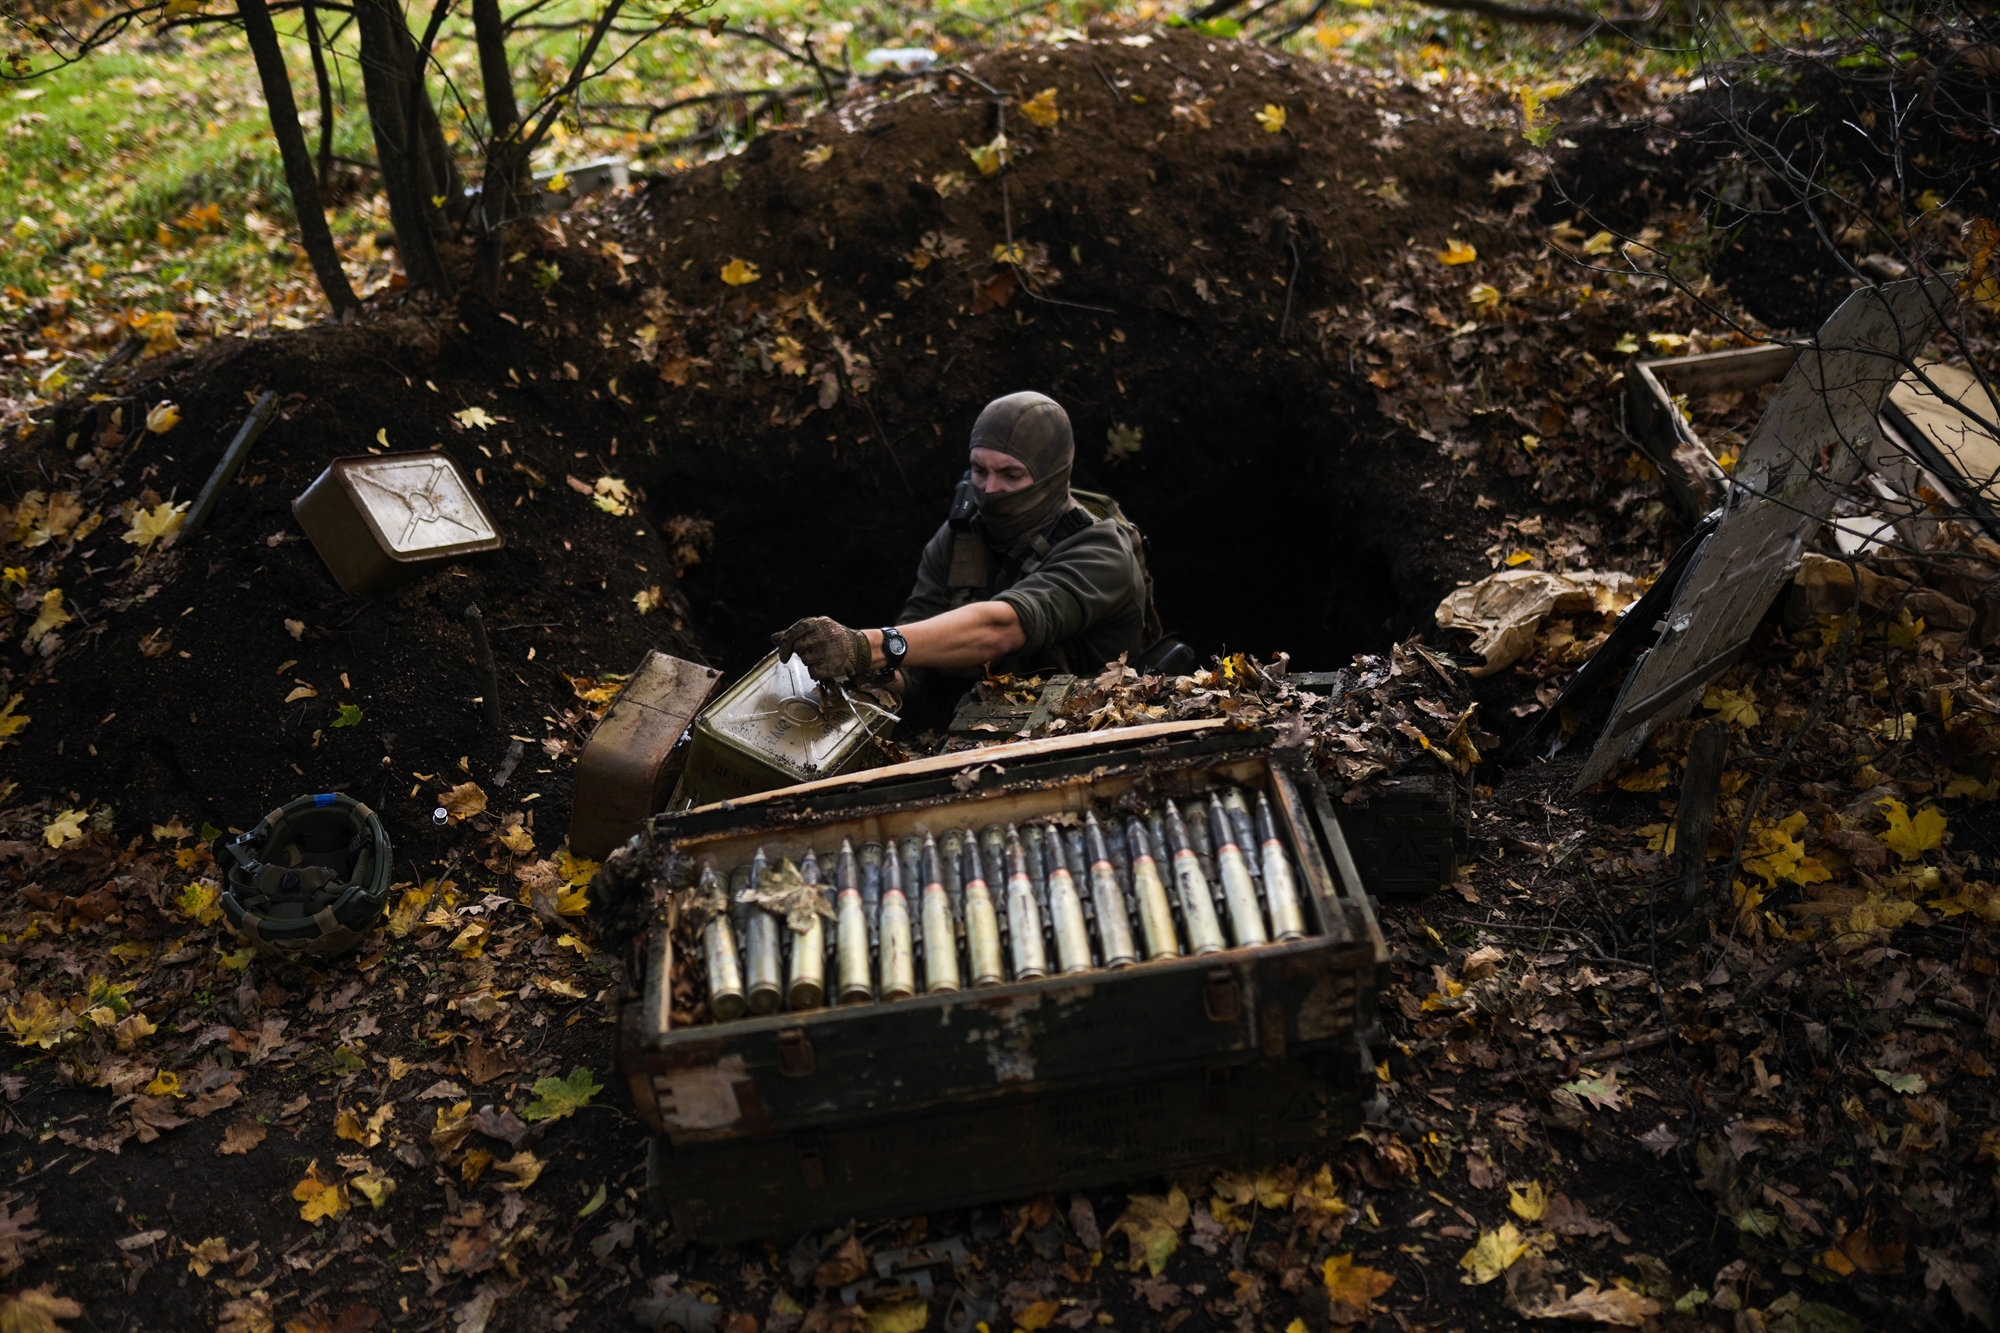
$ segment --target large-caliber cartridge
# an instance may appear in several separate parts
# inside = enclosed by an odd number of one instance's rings
[[[968,829],[963,837],[964,921],[972,985],[976,988],[1000,984],[1006,979],[998,919],[982,860],[979,841]]]
[[[1005,831],[998,823],[989,825],[980,831],[978,839],[982,867],[987,877],[988,890],[996,905],[996,917],[1003,946],[1008,945],[1011,934],[1008,923],[1006,893],[1008,871]]]
[[[951,906],[953,917],[961,934],[963,930],[964,896],[964,851],[967,837],[958,830],[948,830],[937,840],[943,872],[943,881]]]
[[[913,932],[900,861],[894,846],[884,847],[882,897],[880,913],[879,952],[880,998],[885,1001],[909,999],[916,992]]]
[[[836,863],[835,879],[838,892],[836,907],[836,1001],[842,1005],[868,1003],[874,998],[868,924],[860,884],[859,863],[850,839],[843,839]]]
[[[1092,813],[1086,812],[1083,835],[1084,849],[1089,858],[1089,873],[1099,941],[1106,967],[1117,969],[1136,963],[1138,957],[1124,895],[1103,829]]]
[[[1221,789],[1221,801],[1228,818],[1228,827],[1232,830],[1236,844],[1244,855],[1253,884],[1262,892],[1262,871],[1259,853],[1260,842],[1257,836],[1253,818],[1240,788],[1231,786]]]
[[[897,841],[896,848],[902,871],[902,883],[911,915],[913,950],[922,950],[924,925],[921,914],[921,890],[925,883],[921,862],[923,839],[913,836],[909,836]]]
[[[790,1011],[821,1007],[825,1001],[825,974],[826,952],[825,918],[815,909],[805,930],[790,932],[790,967],[786,1006]],[[824,890],[820,888],[820,867],[814,850],[808,847],[799,868],[801,877],[817,897],[824,899]]]
[[[1128,821],[1126,842],[1132,859],[1132,879],[1147,959],[1153,960],[1180,956],[1181,950],[1176,935],[1171,902],[1158,865],[1152,853],[1147,832],[1141,820],[1134,816]]]
[[[1166,841],[1172,852],[1173,876],[1188,934],[1189,952],[1197,956],[1220,951],[1225,945],[1208,881],[1189,837],[1189,831],[1177,806],[1169,799],[1163,803]]]
[[[1214,858],[1214,847],[1209,830],[1206,805],[1199,798],[1184,801],[1180,807],[1187,834],[1187,841],[1193,850],[1210,890],[1212,903],[1219,920],[1226,918],[1227,909],[1221,880]]]
[[[1218,791],[1209,794],[1209,824],[1215,840],[1215,859],[1222,883],[1232,937],[1238,947],[1261,945],[1269,941],[1256,886],[1252,880],[1247,856],[1237,840],[1232,821]]]
[[[1284,846],[1279,837],[1274,815],[1267,796],[1260,792],[1257,796],[1256,823],[1260,840],[1264,887],[1274,933],[1280,941],[1297,940],[1306,934],[1306,923],[1296,881]]]
[[[780,939],[781,926],[775,915],[743,900],[743,892],[761,887],[766,865],[763,848],[758,847],[748,867],[739,867],[732,875],[732,886],[739,890],[737,897],[743,912],[739,931],[744,942],[747,1001],[748,1012],[759,1016],[779,1010],[783,999],[783,967]]]
[[[1055,947],[1055,927],[1051,907],[1044,833],[1040,826],[1031,824],[1019,830],[1026,864],[1033,889],[1044,937],[1044,954],[1053,952]]]
[[[961,988],[956,932],[950,898],[944,885],[942,863],[938,848],[932,836],[925,834],[921,854],[922,884],[923,950],[926,995],[955,992]]]
[[[1005,835],[1005,851],[1007,872],[1006,917],[1012,956],[1012,979],[1018,981],[1047,976],[1047,961],[1040,911],[1021,836],[1014,825],[1008,824]]]
[[[728,889],[711,862],[703,861],[698,884],[704,909],[714,912],[702,928],[704,960],[709,984],[709,1011],[717,1022],[727,1022],[743,1016],[747,1009],[740,964],[730,918]]]
[[[1092,956],[1088,925],[1084,915],[1082,900],[1066,860],[1061,829],[1052,825],[1045,831],[1044,844],[1049,859],[1048,882],[1051,917],[1056,939],[1059,974],[1071,975],[1092,970]]]
[[[860,887],[864,914],[867,923],[871,955],[876,947],[879,936],[880,910],[883,873],[884,849],[879,842],[866,842],[859,850]]]

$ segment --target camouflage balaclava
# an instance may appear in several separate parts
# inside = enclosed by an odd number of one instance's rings
[[[989,449],[1015,458],[1027,468],[1035,482],[1022,490],[997,494],[980,491],[977,496],[981,524],[990,540],[1003,547],[1049,525],[1071,505],[1069,485],[1074,453],[1071,425],[1065,410],[1050,397],[1026,390],[994,400],[981,413],[972,430],[970,447]]]

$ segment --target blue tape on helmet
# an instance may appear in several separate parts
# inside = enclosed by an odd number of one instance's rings
[[[315,808],[323,808],[334,803],[338,795],[334,793],[324,793],[314,795]]]

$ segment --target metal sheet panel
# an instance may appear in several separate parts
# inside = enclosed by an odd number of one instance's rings
[[[1691,565],[1663,622],[1659,638],[1629,673],[1599,741],[1571,789],[1578,792],[1639,751],[1655,724],[1685,712],[1746,645],[1814,531],[1825,521],[1842,489],[1854,481],[1877,436],[1877,414],[1889,390],[1915,358],[1953,298],[1948,281],[1905,281],[1857,291],[1835,311],[1780,384],[1734,471],[1726,513]]]

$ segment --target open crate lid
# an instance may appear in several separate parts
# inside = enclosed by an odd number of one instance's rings
[[[1158,747],[1162,756],[1170,744],[1179,753],[1261,748],[1272,739],[1267,731],[1240,729],[1225,719],[1213,718],[1115,728],[962,750],[790,786],[656,816],[651,825],[654,836],[670,839],[763,822],[779,823],[829,815],[860,804],[964,795],[1000,784],[1008,767],[1034,762],[1040,775],[1063,772],[1067,760],[1081,772],[1110,754]]]

